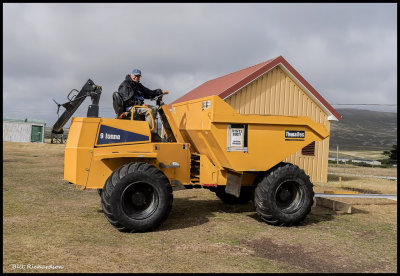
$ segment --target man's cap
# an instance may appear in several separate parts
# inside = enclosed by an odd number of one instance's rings
[[[132,74],[135,75],[141,75],[141,71],[138,69],[133,69]]]

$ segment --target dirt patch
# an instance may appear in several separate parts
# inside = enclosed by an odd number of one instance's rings
[[[376,236],[376,232],[372,230],[367,230],[369,231],[361,231],[357,233],[357,235],[360,239],[367,240],[371,240],[375,239],[377,235]]]
[[[3,159],[3,163],[6,162],[17,162],[20,160],[10,159]]]
[[[307,247],[300,245],[291,245],[274,242],[269,238],[261,238],[263,239],[251,240],[246,240],[242,242],[242,245],[248,246],[255,253],[249,253],[254,256],[264,258],[275,261],[279,264],[286,266],[294,266],[300,268],[305,272],[318,273],[355,273],[380,271],[385,264],[376,263],[372,266],[371,264],[367,264],[351,259],[346,258],[342,255],[334,254],[332,250],[323,246],[316,248]],[[359,233],[371,239],[374,233],[371,232]]]
[[[244,247],[234,246],[222,243],[210,244],[201,243],[197,243],[195,244],[187,244],[175,245],[171,248],[173,248],[180,251],[190,251],[208,253],[217,253],[226,255],[241,256],[250,255],[255,253],[254,251]]]

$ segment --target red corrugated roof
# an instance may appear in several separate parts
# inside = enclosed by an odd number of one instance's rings
[[[325,106],[328,111],[338,120],[341,120],[341,115],[317,92],[294,68],[281,56],[279,56],[256,65],[231,73],[206,82],[174,101],[170,105],[182,102],[213,95],[217,95],[223,99],[229,96],[271,69],[280,64],[286,68],[300,83],[310,91],[321,104]]]

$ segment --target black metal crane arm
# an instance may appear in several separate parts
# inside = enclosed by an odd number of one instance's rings
[[[59,104],[56,102],[58,106],[58,112],[60,106],[64,106],[65,110],[62,115],[61,115],[53,126],[52,133],[59,134],[63,133],[63,127],[68,121],[72,116],[77,109],[82,103],[86,97],[91,96],[92,104],[88,108],[87,117],[98,117],[99,106],[98,106],[101,94],[102,87],[94,84],[94,82],[90,79],[89,79],[82,88],[79,93],[70,99],[69,97],[72,91],[78,91],[75,89],[71,90],[67,97],[69,101],[63,104]]]

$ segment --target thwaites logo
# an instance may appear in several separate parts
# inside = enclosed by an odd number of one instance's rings
[[[285,130],[285,139],[288,140],[304,140],[305,136],[305,131],[297,131],[289,130]]]

